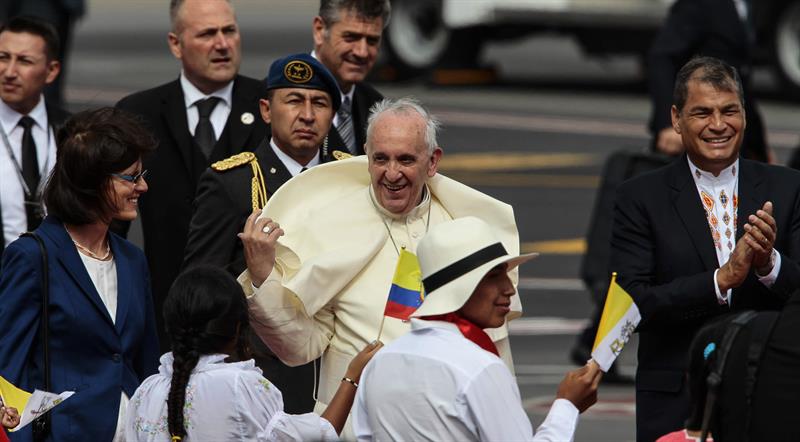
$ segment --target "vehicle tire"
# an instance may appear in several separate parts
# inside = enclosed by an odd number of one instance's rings
[[[475,65],[482,45],[481,32],[474,30],[452,30],[447,28],[442,18],[442,0],[393,0],[392,5],[392,16],[388,26],[384,33],[384,53],[387,58],[387,64],[395,70],[398,78],[409,78],[425,74],[444,61],[449,65]]]
[[[786,2],[783,8],[778,15],[773,36],[773,53],[775,70],[779,77],[783,88],[783,92],[796,98],[800,97],[800,0]]]

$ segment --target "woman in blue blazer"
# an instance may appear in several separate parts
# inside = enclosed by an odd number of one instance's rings
[[[134,118],[119,110],[103,108],[75,115],[59,133],[56,165],[44,189],[44,201],[49,214],[35,232],[43,241],[47,251],[49,275],[49,346],[52,392],[75,391],[74,395],[51,411],[50,441],[121,441],[126,403],[143,379],[157,371],[158,348],[148,269],[144,255],[137,247],[107,230],[113,219],[129,221],[136,217],[138,197],[148,189],[140,158],[155,147],[152,137]],[[34,238],[22,237],[9,245],[3,255],[0,282],[0,374],[26,391],[44,388],[43,351],[41,340],[41,293],[42,255]],[[30,426],[11,434],[12,441],[32,439]]]

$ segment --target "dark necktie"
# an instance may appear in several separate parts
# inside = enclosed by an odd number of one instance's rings
[[[357,155],[356,143],[352,119],[351,114],[352,116],[351,102],[349,97],[345,97],[337,113],[339,120],[337,129],[348,150],[354,155]]]
[[[210,158],[211,153],[216,143],[216,138],[213,126],[209,118],[214,108],[221,99],[217,97],[211,97],[195,102],[199,116],[198,122],[195,128],[194,140],[200,148],[206,158]]]
[[[40,180],[40,175],[36,147],[32,134],[32,128],[34,121],[30,116],[23,116],[17,124],[23,128],[23,133],[21,143],[22,165],[22,175],[28,190],[25,196],[25,204],[28,228],[29,232],[33,230],[41,223],[41,216],[40,203],[37,192]]]

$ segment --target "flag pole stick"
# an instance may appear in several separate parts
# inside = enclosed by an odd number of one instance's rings
[[[379,330],[378,337],[377,335],[376,341],[380,341],[380,340],[386,317],[385,313],[382,318],[381,324]]]

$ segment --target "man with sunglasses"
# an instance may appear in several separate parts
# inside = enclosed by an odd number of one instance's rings
[[[60,64],[57,58],[59,42],[57,35],[52,26],[42,20],[30,17],[17,17],[7,22],[0,31],[0,121],[0,195],[0,217],[3,227],[2,244],[3,248],[16,239],[21,232],[32,231],[39,225],[44,215],[44,209],[41,203],[41,193],[45,180],[55,163],[56,156],[55,129],[70,115],[65,111],[47,104],[43,95],[44,88],[59,76]]]

